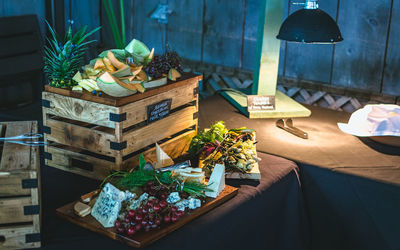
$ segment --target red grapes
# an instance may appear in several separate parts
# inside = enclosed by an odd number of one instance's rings
[[[149,74],[148,75],[154,78],[159,78],[164,74],[168,74],[169,70],[173,68],[181,72],[182,70],[181,64],[177,53],[173,51],[174,52],[168,52],[163,55],[159,56],[154,56],[153,60],[149,63],[145,71]]]

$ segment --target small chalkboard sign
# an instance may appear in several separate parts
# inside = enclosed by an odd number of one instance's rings
[[[270,110],[274,110],[275,108],[275,96],[271,96],[253,95],[249,95],[247,96],[248,106],[248,112],[261,111]]]
[[[172,99],[167,99],[157,103],[147,106],[147,124],[151,123],[158,120],[162,119],[170,114]]]

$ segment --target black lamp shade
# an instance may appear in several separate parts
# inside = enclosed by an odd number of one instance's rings
[[[319,9],[301,9],[291,14],[283,23],[280,28],[279,34],[277,36],[278,39],[295,42],[308,43],[334,43],[339,42],[343,40],[338,26],[334,20],[325,12]]]

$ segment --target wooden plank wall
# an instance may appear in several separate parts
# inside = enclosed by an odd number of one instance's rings
[[[282,42],[280,58],[279,76],[301,80],[320,82],[334,86],[348,87],[391,95],[400,95],[400,35],[400,0],[366,0],[362,1],[320,0],[319,6],[337,21],[344,37],[344,42],[334,45],[307,45]],[[260,0],[125,0],[126,32],[128,41],[134,37],[155,48],[157,54],[165,51],[167,44],[184,58],[205,63],[214,64],[251,71],[254,64],[258,16]],[[96,35],[100,40],[102,48],[113,47],[112,37],[108,27],[104,9],[101,0],[65,0],[65,21],[73,20],[76,27],[87,23],[91,29],[99,25],[103,26],[101,33]],[[45,0],[0,0],[0,16],[35,12],[41,17],[45,16],[44,4]],[[160,24],[149,17],[159,3],[166,3],[172,11],[168,24]],[[285,17],[299,8],[289,4],[289,0],[285,0]]]

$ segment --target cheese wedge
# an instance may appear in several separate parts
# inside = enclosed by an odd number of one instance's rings
[[[77,202],[74,206],[74,211],[78,216],[83,217],[84,217],[90,214],[91,212],[91,207],[81,202]]]
[[[218,195],[222,192],[225,187],[225,166],[221,164],[216,164],[210,177],[208,184],[208,188],[212,190],[213,191],[206,191],[205,194],[206,196],[214,198],[218,197]]]
[[[156,143],[156,157],[157,161],[155,165],[155,168],[160,168],[172,165],[174,164],[174,161],[164,152],[160,146]]]

